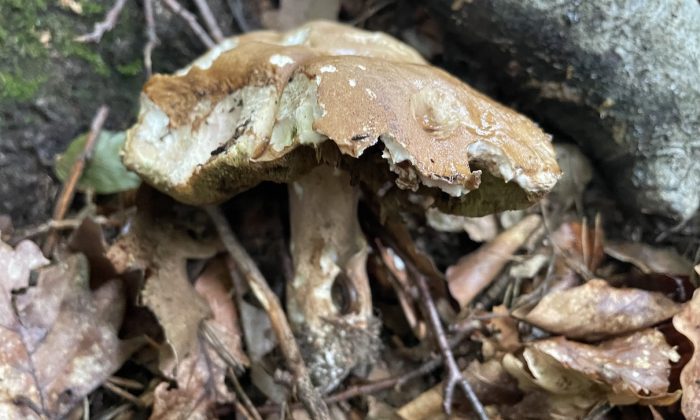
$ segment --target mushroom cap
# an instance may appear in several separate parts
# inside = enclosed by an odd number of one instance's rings
[[[369,150],[383,147],[381,157],[393,181],[402,189],[427,192],[447,211],[471,215],[527,206],[553,188],[560,174],[549,136],[527,118],[485,96],[440,69],[427,65],[416,51],[385,34],[371,33],[329,22],[313,22],[287,33],[256,32],[227,40],[175,75],[155,75],[144,87],[138,121],[129,131],[123,154],[125,164],[151,184],[179,200],[198,205],[219,202],[264,180],[287,182],[318,164],[317,151],[333,143],[344,159],[362,157]]]

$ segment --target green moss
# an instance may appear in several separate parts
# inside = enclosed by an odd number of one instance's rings
[[[140,57],[134,60],[129,63],[117,66],[116,68],[119,73],[127,77],[140,75],[143,70],[143,63]]]
[[[76,42],[68,39],[60,48],[65,57],[73,57],[81,59],[90,64],[96,73],[101,76],[106,77],[110,76],[110,69],[100,54],[93,49],[95,48],[90,45]]]
[[[106,8],[102,4],[98,3],[93,0],[83,0],[78,2],[81,5],[84,15],[90,17],[98,17],[104,14]]]
[[[0,101],[26,101],[31,99],[46,80],[45,78],[29,79],[13,74],[9,73],[0,72]]]

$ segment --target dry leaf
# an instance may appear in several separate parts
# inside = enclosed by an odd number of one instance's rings
[[[652,273],[673,274],[690,274],[692,270],[692,263],[684,258],[673,248],[656,248],[646,244],[637,242],[620,242],[616,243],[607,243],[605,247],[605,252],[612,257],[618,260],[632,264],[646,274]]]
[[[474,360],[463,372],[464,377],[468,380],[478,398],[484,405],[505,404],[512,404],[519,400],[522,396],[515,381],[504,369],[500,361],[494,359],[483,363]],[[443,413],[443,384],[438,384],[417,396],[416,398],[402,406],[397,411],[398,416],[403,419],[430,419],[439,418]],[[469,405],[463,395],[457,393],[455,412],[464,413],[470,411]]]
[[[565,257],[561,263],[571,265],[570,269],[578,271],[586,270],[592,273],[599,267],[604,258],[604,237],[599,217],[595,222],[595,226],[592,229],[578,222],[564,223],[551,235],[551,240],[562,253],[563,251]]]
[[[483,245],[476,251],[462,258],[454,265],[448,268],[446,273],[449,289],[452,295],[462,308],[467,305],[496,278],[499,273],[511,259],[513,254],[541,224],[541,218],[536,215],[529,215],[515,225],[500,234],[492,241]]]
[[[513,352],[520,348],[522,345],[520,341],[516,320],[510,316],[509,310],[503,305],[500,305],[493,307],[492,312],[496,316],[488,320],[487,323],[491,330],[495,330],[496,334],[496,341],[499,347],[506,352]]]
[[[691,301],[686,304],[682,311],[673,318],[673,325],[677,330],[688,338],[692,343],[694,348],[693,355],[683,369],[680,376],[680,381],[683,394],[681,405],[682,410],[687,419],[700,419],[700,384],[697,380],[700,376],[700,290],[696,290]]]
[[[231,283],[225,263],[220,259],[215,259],[208,265],[195,284],[195,289],[206,300],[214,318],[203,321],[206,325],[199,336],[194,348],[177,367],[176,388],[170,388],[168,383],[164,382],[157,386],[154,397],[154,409],[152,419],[207,419],[215,417],[213,411],[216,405],[229,403],[235,400],[235,396],[226,385],[225,380],[228,369],[234,370],[250,363],[242,349],[240,328],[238,324],[237,312],[230,294]]]
[[[141,300],[155,315],[164,331],[166,340],[176,359],[180,361],[185,360],[190,352],[195,350],[200,322],[211,314],[209,307],[194,289],[187,276],[186,265],[188,259],[204,259],[212,257],[217,251],[216,242],[204,239],[196,240],[191,238],[184,229],[165,218],[154,219],[146,212],[140,212],[133,221],[129,232],[117,240],[110,248],[107,255],[119,272],[130,270],[142,270],[145,276],[145,284],[141,293]],[[167,364],[173,367],[177,364],[168,364],[164,354],[162,360],[162,368]],[[163,370],[166,375],[175,376],[174,372]]]
[[[88,268],[85,256],[75,254],[56,264],[40,270],[36,284],[20,292],[15,288],[27,286],[28,276],[18,284],[16,277],[0,277],[0,366],[0,418],[37,418],[41,416],[57,418],[67,414],[70,409],[118,369],[132,352],[141,344],[140,340],[122,341],[117,337],[125,302],[120,281],[109,281],[92,293],[89,289]],[[25,244],[21,249],[33,248],[27,254],[36,256],[34,246]],[[22,271],[29,267],[25,265],[14,269]],[[10,295],[14,287],[14,297]]]
[[[545,296],[529,313],[516,310],[513,315],[547,331],[572,338],[590,341],[622,334],[648,327],[670,318],[680,310],[681,306],[659,293],[629,288],[615,288],[610,286],[604,280],[594,279],[580,286],[561,291],[554,291]]]
[[[29,273],[33,270],[49,263],[42,253],[38,246],[30,241],[26,240],[19,243],[14,249],[0,240],[0,282],[7,292],[16,289],[26,287],[29,279]]]
[[[522,353],[522,359],[510,354],[506,355],[503,360],[504,368],[517,379],[521,389],[527,392],[526,397],[514,406],[502,407],[502,412],[509,418],[581,418],[595,405],[605,401],[614,404],[631,404],[636,403],[660,405],[670,405],[680,397],[680,392],[668,393],[670,363],[678,360],[678,354],[666,342],[663,335],[653,328],[604,342],[596,346],[568,341],[563,336],[531,343]]]
[[[666,342],[662,333],[654,329],[648,329],[607,341],[594,346],[567,340],[562,336],[532,343],[531,347],[555,359],[565,367],[581,373],[594,382],[605,384],[605,389],[610,403],[619,405],[641,403],[657,405],[667,405],[676,401],[681,394],[668,394],[670,368],[670,362],[678,362],[680,355]]]

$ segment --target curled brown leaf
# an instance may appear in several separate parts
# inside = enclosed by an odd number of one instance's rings
[[[663,294],[630,288],[614,288],[601,279],[593,279],[580,286],[565,290],[552,292],[547,295],[530,311],[515,311],[514,315],[544,330],[571,338],[589,341],[615,336],[649,327],[670,318],[680,310],[682,306],[665,297]]]
[[[697,380],[700,376],[700,290],[696,290],[691,301],[688,302],[682,311],[677,314],[673,319],[673,326],[690,340],[694,346],[693,355],[681,372],[680,381],[683,392],[681,407],[684,414],[688,419],[700,419],[700,384]]]

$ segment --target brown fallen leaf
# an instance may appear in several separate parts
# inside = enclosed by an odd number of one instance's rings
[[[235,399],[235,394],[230,391],[225,382],[227,373],[249,364],[248,358],[241,348],[241,335],[236,308],[230,295],[231,284],[225,263],[220,259],[214,259],[205,269],[195,283],[195,289],[207,301],[214,318],[205,320],[197,341],[192,351],[178,364],[176,377],[177,387],[170,387],[166,381],[156,387],[154,398],[154,407],[152,419],[208,419],[214,417],[214,409],[217,404],[232,403]]]
[[[499,404],[513,404],[523,397],[515,381],[504,369],[500,361],[493,359],[483,363],[473,360],[463,372],[464,377],[469,381],[480,401],[486,406]],[[396,414],[403,419],[428,419],[439,418],[444,415],[442,406],[443,402],[443,384],[439,384],[424,392],[398,409]],[[468,412],[470,409],[465,397],[456,401],[458,405],[456,412]]]
[[[657,248],[643,243],[635,242],[615,242],[605,244],[605,252],[612,257],[620,261],[629,263],[640,269],[644,274],[654,273],[671,274],[690,274],[692,270],[692,263],[684,258],[673,248]]]
[[[500,234],[491,241],[483,245],[476,251],[462,258],[454,265],[448,268],[446,274],[449,289],[452,295],[462,308],[467,305],[496,278],[499,273],[511,259],[513,254],[541,224],[541,218],[536,215],[530,215]]]
[[[187,277],[187,259],[210,259],[217,251],[217,243],[209,239],[194,240],[183,227],[166,217],[154,217],[146,211],[140,211],[135,217],[128,232],[117,240],[107,252],[107,256],[119,273],[131,270],[137,270],[144,273],[145,283],[141,292],[142,302],[153,312],[164,331],[166,340],[176,360],[183,361],[196,347],[198,330],[201,321],[210,316],[211,312],[207,304],[197,293]],[[161,354],[161,369],[167,364],[173,368],[178,365],[167,363],[167,354]],[[176,372],[163,370],[166,375],[174,377]]]
[[[531,347],[555,359],[565,367],[579,372],[595,382],[605,384],[608,400],[611,404],[620,405],[639,403],[657,405],[667,405],[676,401],[681,393],[668,393],[670,366],[670,362],[677,362],[680,356],[665,340],[664,335],[656,329],[648,329],[606,341],[594,346],[567,340],[563,336],[534,342]]]
[[[671,405],[680,398],[680,391],[668,393],[670,364],[678,360],[678,354],[666,342],[662,333],[651,328],[625,336],[603,342],[596,346],[569,341],[562,337],[533,342],[525,348],[520,358],[510,354],[505,355],[503,362],[504,368],[517,379],[521,389],[527,393],[526,398],[514,406],[505,408],[506,417],[515,418],[581,418],[595,405],[606,401],[614,406],[639,403],[649,405]],[[533,408],[538,415],[533,417]]]
[[[39,270],[36,285],[28,285],[28,276],[18,284],[16,277],[0,277],[0,379],[0,418],[59,418],[67,414],[70,409],[117,370],[134,350],[142,344],[141,340],[121,341],[117,335],[122,318],[125,302],[120,280],[108,282],[93,292],[89,290],[88,267],[86,258],[80,254],[74,254],[54,265]],[[34,244],[23,247],[36,248]],[[28,265],[23,265],[20,271],[26,269]]]
[[[700,376],[700,290],[696,290],[692,298],[681,311],[673,319],[673,326],[690,340],[694,347],[692,356],[681,372],[680,381],[683,392],[681,407],[684,414],[688,419],[700,419],[700,384],[697,380]]]
[[[514,316],[552,333],[564,335],[565,337],[592,341],[607,337],[615,336],[649,327],[670,318],[683,307],[659,293],[629,288],[616,288],[609,286],[607,282],[599,279],[593,279],[580,286],[565,290],[552,292],[543,297],[539,303],[530,311],[520,309],[513,312]]]
[[[49,263],[42,253],[39,247],[31,241],[26,240],[19,243],[14,249],[0,240],[0,282],[7,291],[27,287],[27,284],[31,270],[33,270]]]

